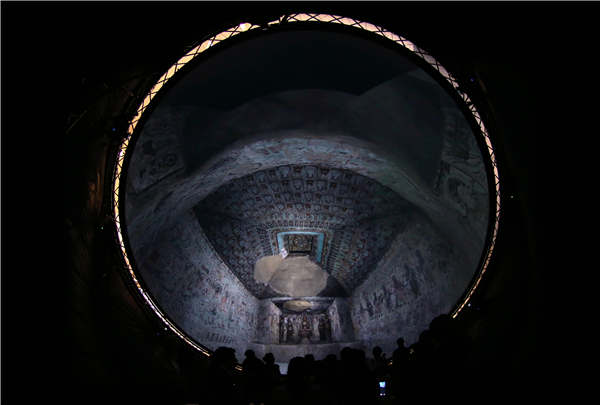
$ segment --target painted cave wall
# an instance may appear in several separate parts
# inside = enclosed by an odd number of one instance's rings
[[[274,344],[279,343],[280,336],[279,335],[279,327],[281,311],[277,306],[267,299],[259,301],[258,312],[258,320],[256,332],[256,341],[265,344]]]
[[[403,337],[408,345],[418,340],[420,331],[427,329],[432,319],[439,314],[450,312],[464,291],[464,287],[473,275],[473,268],[460,260],[460,255],[439,234],[427,220],[411,222],[401,231],[369,277],[352,293],[350,310],[356,339],[361,341],[369,352],[375,346],[379,346],[390,355],[396,347],[396,338]]]
[[[268,320],[258,318],[260,302],[244,288],[241,282],[237,279],[213,250],[192,212],[189,212],[163,233],[161,239],[149,255],[147,261],[140,266],[142,276],[162,310],[183,330],[199,343],[212,350],[220,346],[227,346],[235,348],[237,357],[241,361],[248,342],[254,341],[258,324]]]
[[[331,330],[332,340],[335,342],[349,342],[354,341],[354,333],[351,315],[351,306],[348,298],[337,297],[330,306],[327,311],[328,316],[331,321]]]

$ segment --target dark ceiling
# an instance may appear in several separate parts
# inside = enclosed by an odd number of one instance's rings
[[[377,85],[401,74],[414,69],[414,65],[406,60],[398,57],[397,51],[374,48],[371,41],[356,36],[338,32],[331,32],[326,36],[319,32],[303,31],[269,32],[258,41],[242,41],[214,54],[194,68],[185,78],[186,85],[174,88],[167,97],[167,102],[183,105],[199,104],[219,109],[229,109],[254,99],[286,90],[303,89],[322,89],[342,91],[358,95]]]

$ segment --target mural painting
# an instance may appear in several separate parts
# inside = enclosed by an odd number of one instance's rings
[[[165,240],[179,240],[183,242],[169,247],[178,250],[167,256],[160,254],[160,247],[152,254],[144,269],[150,270],[144,277],[159,305],[171,315],[172,321],[187,332],[192,339],[212,350],[220,346],[225,345],[235,348],[237,356],[242,356],[247,347],[247,343],[255,340],[259,322],[258,316],[260,303],[231,272],[211,247],[198,223],[191,213],[162,235]],[[176,297],[169,291],[181,291]]]
[[[279,321],[279,344],[304,344],[327,343],[333,342],[331,334],[331,325],[329,317],[326,313],[318,314],[305,314],[281,314]]]
[[[408,225],[408,232],[398,235],[389,250],[366,280],[355,291],[351,298],[351,307],[350,311],[355,335],[366,347],[381,346],[385,352],[391,353],[395,347],[395,340],[399,337],[403,337],[408,345],[418,340],[418,331],[426,329],[433,318],[438,315],[450,311],[460,294],[450,295],[442,301],[437,291],[443,288],[451,291],[456,282],[450,278],[448,274],[459,274],[460,261],[452,248],[439,239],[423,237],[424,233],[409,228],[422,225]],[[389,331],[398,331],[393,336]]]

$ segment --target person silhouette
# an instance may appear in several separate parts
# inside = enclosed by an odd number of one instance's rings
[[[405,345],[405,340],[401,337],[396,340],[397,346],[392,355],[391,378],[390,390],[392,395],[398,398],[401,394],[402,386],[407,383],[409,355],[409,349]]]
[[[387,363],[388,361],[385,354],[379,346],[375,346],[372,350],[373,358],[369,362],[369,369],[377,378],[385,375],[387,371]]]
[[[208,381],[206,394],[210,403],[234,404],[239,400],[236,388],[237,376],[234,368],[237,363],[234,349],[226,347],[218,347],[210,358],[208,368]]]
[[[399,338],[397,341],[397,347],[394,351],[392,355],[392,364],[394,368],[400,367],[404,367],[409,358],[409,349],[405,346],[405,342],[403,338]]]
[[[306,361],[304,357],[297,356],[292,358],[288,364],[287,379],[287,385],[288,399],[293,400],[292,403],[296,402],[301,403],[308,397],[308,387],[309,389],[308,378],[306,372]]]
[[[275,363],[275,356],[271,353],[266,353],[263,359],[265,366],[264,370],[265,390],[265,399],[267,404],[270,403],[272,396],[274,388],[280,384],[281,378],[281,374],[279,365]]]
[[[243,385],[244,397],[245,403],[251,403],[258,404],[264,402],[265,380],[264,382],[265,368],[264,363],[256,357],[254,350],[247,349],[245,353],[245,358],[242,364]]]
[[[281,376],[280,368],[278,364],[275,363],[275,356],[271,353],[266,353],[263,359],[265,366],[265,375],[267,375],[269,379],[275,383],[278,383]]]

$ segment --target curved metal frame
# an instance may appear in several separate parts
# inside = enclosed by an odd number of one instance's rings
[[[454,319],[469,301],[482,280],[490,262],[497,238],[500,215],[500,183],[497,162],[491,140],[480,114],[468,95],[460,87],[456,79],[428,53],[406,39],[378,26],[351,18],[325,14],[300,14],[285,15],[268,23],[266,27],[274,27],[282,23],[309,22],[332,24],[338,24],[363,30],[387,39],[408,50],[431,66],[455,91],[471,114],[478,127],[486,147],[494,178],[495,204],[487,248],[483,254],[481,267],[473,282],[452,313]],[[121,224],[121,204],[120,187],[124,163],[132,137],[142,116],[154,98],[168,81],[183,67],[199,55],[219,43],[238,35],[264,27],[247,23],[242,23],[210,37],[189,51],[167,70],[158,80],[147,94],[128,123],[127,133],[118,150],[112,180],[112,204],[111,211],[116,228],[117,238],[125,265],[134,284],[146,303],[171,331],[205,355],[210,356],[210,351],[192,340],[174,324],[162,312],[143,288],[134,271],[125,245],[123,231]]]

